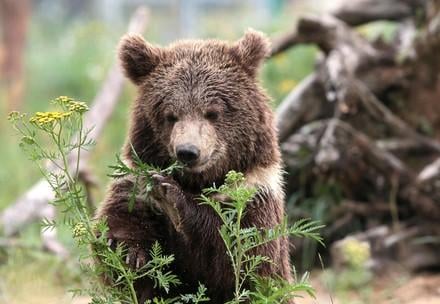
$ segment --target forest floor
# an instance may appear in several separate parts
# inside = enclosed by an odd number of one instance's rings
[[[378,304],[440,304],[440,274],[422,273],[409,276],[403,273],[393,273],[395,274],[374,279],[373,282],[356,290],[346,290],[330,291],[325,285],[319,275],[314,274],[311,279],[313,287],[316,289],[316,299],[307,296],[296,301],[297,304],[367,304],[371,303]]]
[[[440,303],[440,273],[432,274],[420,274],[409,276],[403,273],[396,273],[390,274],[386,277],[376,278],[370,283],[360,286],[356,289],[348,289],[329,291],[322,279],[323,275],[322,270],[312,274],[311,282],[316,290],[316,299],[306,296],[296,300],[296,304],[368,304],[372,303],[377,304],[436,304]],[[72,299],[70,295],[65,293],[65,289],[59,287],[55,287],[44,280],[38,281],[32,280],[32,276],[28,282],[22,280],[12,287],[6,301],[0,297],[0,304],[85,304],[89,303],[90,299],[86,297],[79,297]]]

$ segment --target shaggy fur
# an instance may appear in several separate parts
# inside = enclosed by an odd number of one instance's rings
[[[138,199],[134,209],[130,213],[127,204],[134,182],[128,177],[113,182],[97,216],[106,218],[110,229],[109,238],[126,243],[129,248],[128,262],[132,267],[140,266],[147,261],[149,247],[157,239],[168,253],[174,253],[176,260],[172,269],[185,284],[174,290],[175,293],[195,292],[199,282],[206,284],[212,303],[222,303],[232,298],[233,280],[230,263],[226,255],[224,246],[218,232],[221,223],[210,206],[200,205],[198,199],[202,188],[222,184],[226,173],[230,170],[243,172],[249,185],[258,187],[259,192],[254,201],[249,204],[243,226],[272,227],[281,222],[284,215],[283,194],[281,183],[280,155],[276,138],[273,115],[268,103],[268,98],[259,86],[256,76],[258,69],[269,50],[268,40],[259,32],[249,31],[239,41],[232,43],[214,40],[201,41],[195,40],[178,42],[168,47],[160,47],[149,44],[140,37],[131,35],[123,38],[119,50],[120,57],[126,76],[139,87],[139,95],[132,109],[131,125],[124,155],[131,166],[131,144],[144,162],[161,167],[169,166],[176,159],[176,145],[189,141],[200,149],[199,163],[171,177],[155,176],[155,186],[149,199],[153,204]],[[258,249],[256,253],[270,257],[277,265],[264,264],[259,271],[264,275],[279,275],[291,281],[288,247],[287,239],[280,239]],[[159,294],[148,280],[144,280],[135,286],[141,301]],[[161,211],[153,210],[152,205],[157,205]]]

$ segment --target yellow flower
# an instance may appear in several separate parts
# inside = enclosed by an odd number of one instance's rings
[[[18,112],[19,111],[13,111],[8,114],[8,121],[15,122],[19,120],[20,120],[26,116],[26,114]]]
[[[71,101],[69,104],[69,111],[80,113],[83,113],[89,110],[89,109],[86,103],[78,101]]]
[[[87,229],[84,223],[80,222],[76,224],[73,229],[73,237],[75,238],[79,238],[85,236],[87,233]]]
[[[69,117],[72,113],[71,111],[65,112],[60,112],[54,111],[52,112],[36,112],[34,116],[30,118],[29,122],[39,125],[39,126],[46,125],[50,124],[56,121],[62,120],[64,118]]]
[[[69,105],[73,100],[72,98],[65,96],[61,96],[57,97],[54,101],[54,103],[57,103],[61,105]]]
[[[355,239],[349,239],[345,241],[342,247],[342,252],[349,265],[356,268],[364,266],[364,265],[371,256],[370,247],[369,243],[359,241]]]

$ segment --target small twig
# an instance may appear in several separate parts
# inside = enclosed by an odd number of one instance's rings
[[[425,183],[432,180],[440,175],[440,157],[433,162],[428,165],[421,170],[417,177],[417,182],[420,183]]]
[[[437,150],[429,146],[420,145],[420,142],[412,138],[390,138],[386,139],[376,140],[376,145],[381,149],[385,150],[391,153],[408,154],[424,154],[437,153]]]
[[[398,21],[412,16],[416,14],[418,9],[423,7],[426,2],[425,0],[385,0],[387,1],[379,0],[352,0],[340,2],[340,5],[333,10],[332,14],[338,18],[353,26],[356,26],[370,22],[380,20],[387,20]]]

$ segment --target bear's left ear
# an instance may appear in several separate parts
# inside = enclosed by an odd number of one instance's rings
[[[243,37],[234,44],[233,47],[234,52],[238,57],[243,67],[253,76],[255,75],[259,67],[265,58],[269,56],[270,52],[270,43],[268,38],[263,33],[256,31],[252,29],[248,29]]]

